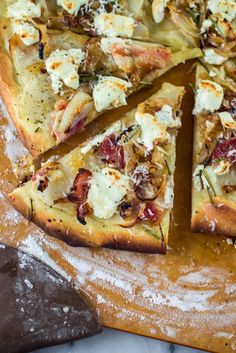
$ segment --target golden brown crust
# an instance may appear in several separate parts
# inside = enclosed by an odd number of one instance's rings
[[[69,216],[62,213],[55,208],[51,208],[47,205],[37,199],[30,200],[28,195],[24,192],[19,191],[22,189],[18,189],[9,196],[9,200],[14,207],[25,217],[33,222],[47,233],[63,241],[72,246],[104,247],[122,250],[127,250],[150,253],[157,253],[166,254],[166,244],[162,241],[150,235],[142,236],[134,235],[126,228],[119,227],[119,233],[115,232],[117,227],[110,225],[108,230],[106,226],[98,230],[95,222],[90,222],[90,232],[87,231],[85,227],[77,221],[75,221],[75,216]],[[30,210],[33,204],[33,212]]]
[[[197,211],[193,212],[192,219],[192,230],[195,232],[207,232],[220,234],[227,237],[236,237],[236,207],[235,203],[229,201],[223,198],[217,198],[212,202],[206,202],[199,204],[199,207]]]

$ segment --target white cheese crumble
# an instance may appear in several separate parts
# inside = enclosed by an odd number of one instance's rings
[[[155,141],[156,142],[163,142],[169,139],[169,135],[166,130],[166,128],[162,123],[158,121],[156,117],[148,113],[144,113],[136,112],[135,117],[136,122],[140,125],[141,131],[141,135],[140,137],[141,141],[147,149],[147,151],[152,151],[154,146]]]
[[[216,175],[221,175],[228,174],[230,170],[231,164],[229,161],[225,160],[222,160],[217,163],[214,163],[213,166],[212,165],[214,171]]]
[[[115,108],[127,104],[126,99],[126,95],[127,89],[131,87],[131,83],[119,78],[112,76],[101,76],[98,82],[95,86],[93,92],[93,98],[95,106],[97,112],[100,112],[104,110],[109,109]]]
[[[111,13],[103,13],[96,15],[94,19],[94,26],[96,31],[98,35],[101,35],[109,37],[119,37],[119,36],[128,38],[132,37],[134,30],[134,22],[133,18],[125,16],[118,15]]]
[[[200,32],[202,34],[206,32],[213,24],[212,20],[210,19],[205,19],[202,23],[201,29]]]
[[[179,117],[175,117],[177,118],[175,120],[173,116],[173,111],[171,106],[166,104],[165,104],[160,111],[156,112],[155,115],[155,116],[164,126],[172,128],[173,127],[180,127],[181,125],[181,121]]]
[[[67,86],[74,89],[78,89],[79,85],[79,77],[78,70],[81,63],[85,57],[85,53],[81,49],[77,49],[61,50],[58,49],[53,52],[45,62],[47,71],[50,75],[52,82],[52,87],[55,93],[59,93],[63,85],[63,83]]]
[[[219,84],[209,80],[202,80],[199,84],[195,98],[195,106],[193,112],[193,114],[198,114],[203,112],[204,111],[213,112],[217,111],[220,107],[222,103],[224,95],[223,88]]]
[[[129,44],[130,40],[125,40],[121,38],[117,38],[115,37],[113,38],[101,38],[101,44],[100,42],[101,50],[106,54],[110,54],[112,50],[112,47],[116,45],[123,47],[127,44]]]
[[[161,23],[163,21],[165,13],[165,8],[168,0],[154,0],[152,4],[152,14],[155,22],[157,23]]]
[[[25,45],[29,46],[39,42],[40,37],[39,32],[33,25],[25,22],[16,21],[13,25],[13,32],[19,36]]]
[[[220,65],[224,63],[227,59],[227,58],[216,53],[214,49],[210,48],[203,50],[204,54],[204,60],[209,64],[216,65]]]
[[[235,129],[236,127],[236,121],[233,119],[232,115],[228,112],[221,112],[219,113],[218,114],[218,115],[220,119],[223,126],[224,127],[230,129]]]
[[[84,154],[85,154],[91,150],[94,146],[98,146],[102,143],[106,136],[108,136],[113,133],[119,134],[121,131],[122,127],[122,123],[119,121],[110,126],[102,133],[97,135],[85,144],[81,149],[81,153]]]
[[[88,202],[90,206],[93,210],[94,215],[99,218],[104,219],[109,219],[114,215],[117,210],[117,208],[120,203],[125,195],[126,195],[129,188],[129,179],[118,171],[114,169],[110,168],[104,168],[103,170],[94,172],[92,176],[90,187],[88,194]]]
[[[78,11],[83,5],[87,5],[88,4],[88,0],[57,0],[57,4],[67,11],[69,14],[76,15]]]
[[[236,4],[235,0],[208,0],[208,7],[213,14],[217,14],[221,16],[226,19],[226,20],[231,21],[235,18],[236,14]]]
[[[17,19],[23,19],[28,17],[35,18],[39,18],[41,15],[41,6],[39,3],[35,3],[29,0],[19,0],[8,6],[8,16]]]

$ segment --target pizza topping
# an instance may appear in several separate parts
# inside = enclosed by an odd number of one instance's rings
[[[139,215],[139,217],[140,221],[144,221],[157,222],[160,218],[161,217],[163,212],[158,208],[157,207],[153,202],[147,202],[145,205],[145,207],[142,214]]]
[[[214,171],[217,175],[221,175],[228,174],[230,169],[231,165],[230,161],[224,160],[220,160],[220,161],[213,164],[213,167]]]
[[[219,139],[213,151],[211,156],[211,160],[214,161],[219,159],[223,159],[228,160],[231,164],[235,162],[236,160],[236,137],[232,137],[228,139],[224,138]]]
[[[154,144],[159,143],[163,143],[169,140],[169,134],[167,133],[166,128],[156,117],[148,113],[141,113],[138,111],[135,115],[135,119],[136,121],[139,125],[141,129],[141,135],[140,137],[141,141],[147,149],[148,152],[152,151],[154,147]]]
[[[236,122],[233,118],[231,113],[225,111],[223,112],[219,112],[218,114],[220,118],[222,124],[224,128],[231,129],[236,129]]]
[[[215,50],[211,48],[208,48],[203,50],[204,54],[204,60],[209,64],[216,65],[220,65],[224,63],[227,59],[228,58],[221,55],[217,54]]]
[[[128,177],[122,174],[118,171],[114,169],[110,168],[105,168],[100,171],[94,171],[91,181],[91,185],[88,194],[88,203],[93,210],[94,215],[99,218],[104,219],[108,219],[112,217],[117,210],[118,206],[128,191],[130,182]]]
[[[154,0],[152,4],[152,14],[155,22],[158,23],[162,22],[162,21],[164,18],[165,12],[165,8],[167,4],[168,0]]]
[[[101,35],[109,37],[119,37],[119,36],[128,38],[132,37],[134,30],[134,20],[130,17],[118,15],[111,13],[102,13],[97,15],[96,15],[94,19],[94,23],[95,29],[98,35]]]
[[[134,185],[134,189],[135,193],[139,200],[145,201],[149,200],[153,200],[157,197],[159,182],[158,177],[158,173],[157,168],[154,164],[148,163],[144,164],[143,162],[143,164],[139,164],[135,169],[133,175]]]
[[[17,19],[24,19],[29,17],[34,18],[39,18],[41,15],[41,5],[32,1],[28,0],[19,0],[14,3],[8,6],[8,16]]]
[[[47,71],[50,75],[52,82],[52,87],[55,93],[58,94],[63,86],[63,82],[67,86],[74,89],[78,89],[79,85],[79,77],[78,70],[81,63],[84,59],[85,55],[81,49],[77,49],[61,50],[58,49],[53,52],[45,62]]]
[[[124,150],[123,146],[118,143],[117,144],[116,136],[114,133],[105,137],[105,138],[101,145],[102,159],[103,161],[107,163],[114,168],[123,169],[125,168],[124,151]]]
[[[88,153],[93,147],[99,147],[99,146],[107,136],[111,135],[113,133],[115,134],[120,132],[122,126],[121,122],[118,121],[108,128],[102,133],[98,135],[93,138],[88,142],[81,148],[81,153],[84,154]]]
[[[195,101],[195,106],[193,112],[193,114],[198,114],[204,112],[204,111],[213,112],[217,111],[221,106],[223,100],[224,94],[223,88],[219,84],[209,80],[202,80],[199,84],[199,86],[197,90]]]
[[[208,0],[208,7],[210,11],[214,14],[217,14],[221,16],[225,19],[229,21],[231,21],[235,18],[236,14],[236,5],[235,0]]]
[[[118,107],[122,105],[127,105],[126,98],[126,94],[127,90],[131,87],[131,83],[122,79],[112,76],[101,76],[98,82],[95,86],[93,92],[93,96],[95,107],[97,112],[101,112],[101,111]]]
[[[65,9],[69,14],[76,15],[81,7],[88,4],[88,0],[57,0],[57,4]]]
[[[165,126],[168,128],[175,128],[175,127],[179,128],[181,125],[181,120],[179,116],[178,116],[174,119],[173,111],[171,106],[166,104],[161,108],[161,110],[155,113],[155,117]]]
[[[68,196],[68,200],[74,202],[79,203],[81,204],[86,202],[90,183],[90,180],[92,176],[92,174],[89,170],[82,168],[80,168],[75,178],[71,192]]]
[[[40,38],[40,35],[38,30],[31,24],[27,23],[28,22],[15,21],[13,25],[13,32],[19,36],[25,45],[29,46],[39,42]]]
[[[139,200],[134,199],[134,200],[122,202],[121,206],[120,207],[120,216],[126,221],[124,222],[126,223],[122,224],[122,227],[128,228],[134,225],[143,221],[155,222],[160,221],[163,211],[157,207],[154,203],[155,202],[147,202],[145,203],[137,201]]]

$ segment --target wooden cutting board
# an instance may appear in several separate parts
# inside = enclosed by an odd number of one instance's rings
[[[193,97],[188,82],[194,80],[192,62],[178,67],[159,79],[157,84],[131,98],[128,106],[102,116],[88,128],[82,136],[72,138],[68,143],[53,151],[54,154],[63,154],[92,133],[96,133],[129,109],[156,91],[164,81],[185,85],[188,92],[184,100],[183,127],[178,137],[177,160],[177,168],[175,178],[175,202],[168,254],[166,256],[141,254],[129,252],[109,250],[93,250],[82,248],[73,248],[45,234],[32,224],[28,223],[12,208],[4,197],[17,183],[10,160],[17,159],[16,155],[23,152],[18,140],[4,118],[1,119],[0,160],[1,165],[0,178],[0,205],[1,209],[0,220],[0,242],[22,249],[52,267],[84,291],[84,296],[97,310],[104,326],[118,329],[207,350],[222,353],[236,351],[236,249],[218,236],[205,234],[192,234],[190,230],[190,199],[193,120],[191,113],[193,105]]]

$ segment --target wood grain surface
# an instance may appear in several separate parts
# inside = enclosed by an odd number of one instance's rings
[[[5,197],[19,182],[13,172],[12,162],[17,151],[12,150],[21,148],[16,136],[11,136],[12,132],[2,112],[0,148],[0,242],[19,248],[46,263],[83,290],[85,299],[91,303],[98,311],[104,326],[110,327],[219,353],[236,352],[236,249],[217,235],[193,234],[190,230],[190,200],[193,118],[191,114],[193,103],[192,91],[187,82],[194,82],[194,67],[192,62],[178,67],[162,77],[154,86],[130,98],[127,106],[102,116],[79,137],[72,138],[69,142],[49,153],[44,158],[52,154],[61,155],[70,150],[89,135],[98,131],[156,91],[165,80],[175,84],[185,84],[188,92],[184,100],[183,127],[178,137],[177,150],[177,168],[175,178],[175,200],[168,255],[150,255],[110,250],[93,250],[82,248],[73,248],[45,234],[32,224],[23,219],[9,204]]]

